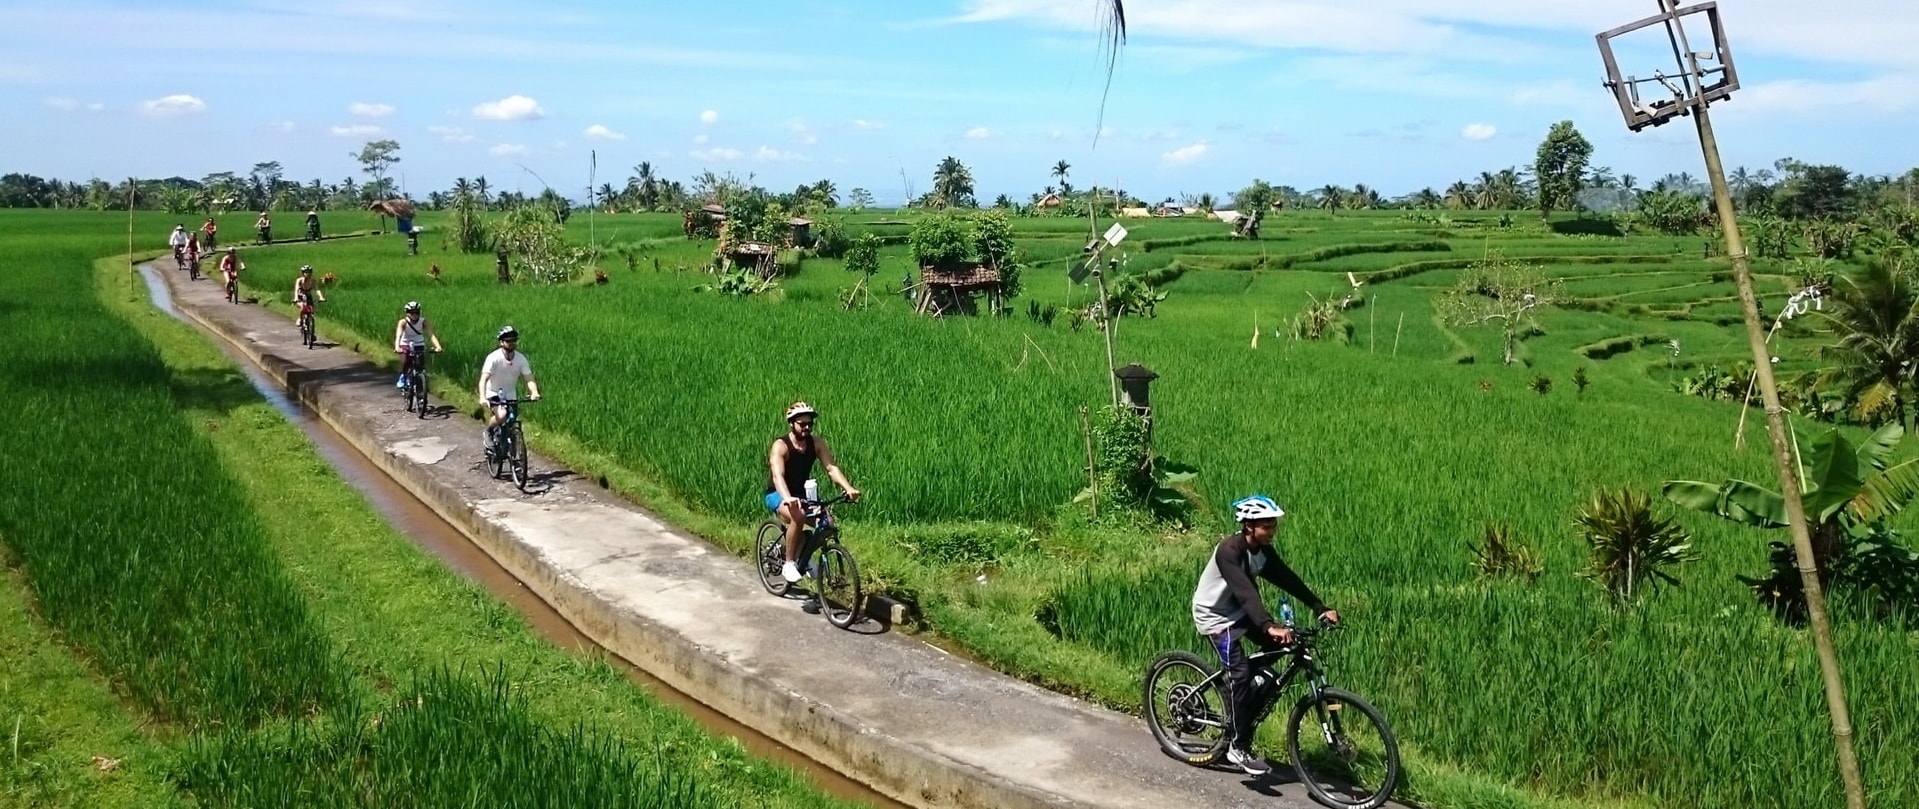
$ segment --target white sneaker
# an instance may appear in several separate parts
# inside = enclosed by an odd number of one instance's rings
[[[1259,776],[1271,773],[1271,766],[1248,750],[1233,746],[1227,751],[1226,758],[1229,763],[1239,767],[1248,775]]]
[[[792,561],[787,561],[783,564],[782,573],[783,578],[789,583],[796,583],[800,581],[802,577],[796,563]]]

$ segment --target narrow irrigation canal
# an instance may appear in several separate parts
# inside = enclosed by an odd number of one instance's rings
[[[523,615],[532,627],[550,642],[572,652],[598,652],[643,690],[689,715],[709,733],[739,741],[752,754],[802,772],[816,787],[833,796],[885,809],[904,809],[908,807],[714,710],[663,683],[592,641],[441,517],[370,462],[322,420],[287,395],[279,385],[219,335],[208,331],[176,309],[167,285],[152,264],[140,266],[154,305],[166,314],[197,328],[242,369],[255,389],[308,436],[320,454],[344,480],[361,492],[389,524],[464,577],[484,585],[493,595]]]

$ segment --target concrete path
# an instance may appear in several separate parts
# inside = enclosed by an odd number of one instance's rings
[[[406,412],[392,375],[342,347],[304,348],[290,319],[257,306],[224,302],[218,280],[188,281],[183,273],[160,268],[181,312],[231,341],[387,472],[422,499],[597,642],[688,695],[903,803],[929,807],[1316,807],[1283,764],[1265,779],[1187,766],[1161,754],[1142,720],[1084,703],[992,671],[869,621],[845,631],[764,592],[751,565],[651,516],[536,454],[531,460],[535,494],[525,494],[482,469],[480,424],[462,414],[473,402],[464,399],[424,420]]]

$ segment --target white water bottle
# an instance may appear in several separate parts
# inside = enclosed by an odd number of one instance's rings
[[[807,479],[804,484],[804,499],[810,502],[817,502],[819,499],[819,489],[817,479]]]

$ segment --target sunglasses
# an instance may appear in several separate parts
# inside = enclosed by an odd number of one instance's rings
[[[811,428],[814,424],[814,419],[803,419],[801,420],[797,420],[793,423],[797,426]]]

